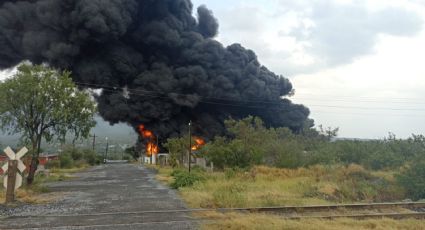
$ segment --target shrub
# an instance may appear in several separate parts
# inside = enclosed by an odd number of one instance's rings
[[[395,168],[399,167],[403,165],[404,161],[400,153],[397,153],[390,150],[388,151],[384,151],[380,150],[370,156],[370,158],[366,163],[371,169],[378,170],[391,168]]]
[[[83,157],[83,152],[76,148],[71,146],[67,146],[64,150],[62,154],[67,154],[71,156],[74,161],[81,160]]]
[[[238,183],[233,183],[226,185],[221,189],[214,192],[213,195],[214,204],[218,207],[223,208],[230,208],[243,207],[246,203],[246,197],[244,194],[247,188],[245,185]]]
[[[127,154],[125,154],[124,156],[123,154],[122,160],[130,161],[134,159],[133,158],[131,155]]]
[[[87,162],[84,160],[76,160],[78,161],[74,161],[74,163],[72,167],[81,168],[85,167],[86,165],[87,167]]]
[[[60,168],[60,161],[58,160],[51,160],[50,162],[49,160],[45,166],[46,169]]]
[[[400,185],[405,188],[406,191],[409,198],[416,200],[424,199],[425,197],[425,160],[420,160],[416,162],[411,166],[411,167],[402,173],[397,176],[397,180]]]
[[[97,163],[97,156],[95,152],[89,149],[86,149],[82,151],[83,155],[83,158],[87,164],[92,165],[96,165]]]
[[[74,165],[74,161],[71,155],[72,154],[67,153],[63,153],[59,155],[60,167],[63,168],[72,168]]]
[[[238,172],[237,173],[237,169],[231,168],[226,169],[224,170],[225,176],[226,179],[230,179],[235,177],[236,176]]]
[[[188,171],[182,170],[174,170],[171,175],[175,178],[174,182],[171,185],[172,188],[177,189],[182,187],[186,187],[191,186],[196,182],[204,180],[204,179],[203,175],[199,172],[193,172],[189,173]]]

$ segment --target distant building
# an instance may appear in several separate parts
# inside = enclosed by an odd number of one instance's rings
[[[52,154],[42,155],[42,153],[39,157],[39,166],[43,166],[43,167],[50,161],[55,160],[59,160],[59,156],[56,154]],[[8,157],[3,153],[1,153],[0,156],[0,175],[3,175],[4,173],[1,167],[4,164],[8,161]],[[31,161],[31,158],[26,158],[24,161],[24,162],[27,167],[28,170],[29,166],[29,165]]]

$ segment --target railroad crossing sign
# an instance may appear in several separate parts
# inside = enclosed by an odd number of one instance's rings
[[[8,174],[8,176],[5,176],[3,185],[7,190],[8,180],[8,179],[10,171],[16,171],[14,170],[9,170],[9,162],[16,161],[16,166],[18,170],[16,173],[15,188],[15,190],[21,187],[23,179],[21,173],[23,173],[26,168],[24,164],[21,160],[21,159],[28,151],[29,150],[25,147],[23,148],[15,154],[15,152],[9,147],[7,147],[4,151],[9,158],[10,161],[3,165],[2,169],[5,174]]]

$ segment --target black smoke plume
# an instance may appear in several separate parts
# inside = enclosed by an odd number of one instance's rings
[[[281,97],[291,93],[293,89],[288,79],[275,74],[260,64],[254,52],[236,44],[226,47],[213,39],[218,33],[218,23],[211,11],[204,6],[198,7],[197,18],[193,16],[193,6],[190,0],[9,0],[0,2],[0,69],[12,67],[24,60],[29,60],[34,63],[46,63],[57,68],[72,70],[75,83],[87,88],[104,88],[103,93],[97,99],[101,116],[111,123],[124,122],[136,127],[142,124],[162,137],[175,136],[186,130],[189,119],[193,120],[195,135],[210,137],[223,133],[223,121],[229,117],[240,118],[250,115],[260,116],[268,126],[284,126],[296,131],[302,128],[309,114],[309,110],[301,105],[296,105]]]

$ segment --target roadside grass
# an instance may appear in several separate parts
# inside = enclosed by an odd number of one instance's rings
[[[289,169],[272,168],[264,166],[257,166],[247,171],[235,169],[227,169],[222,172],[207,173],[201,172],[205,180],[195,182],[193,186],[182,187],[178,190],[190,208],[218,208],[249,207],[266,207],[292,205],[315,205],[335,203],[374,202],[381,202],[402,200],[405,192],[395,183],[391,172],[371,172],[358,165],[343,166],[339,165],[333,166],[314,166],[309,168]],[[164,168],[155,167],[158,171],[157,179],[170,185],[174,180],[171,168],[163,167]]]
[[[310,168],[288,169],[272,168],[264,166],[257,166],[247,171],[234,169],[227,169],[222,172],[204,173],[205,180],[197,182],[192,186],[178,188],[181,196],[190,208],[263,207],[298,205],[314,205],[336,203],[376,202],[385,201],[398,201],[404,198],[404,191],[397,187],[394,178],[394,172],[388,171],[369,171],[358,165],[344,165],[322,166],[318,165]],[[315,229],[343,230],[356,229],[423,229],[424,220],[399,220],[385,219],[363,220],[346,219],[326,220],[315,219],[287,220],[278,215],[255,213],[250,214],[239,213],[199,212],[192,215],[204,221],[200,227],[205,230],[216,229]],[[405,209],[351,211],[342,209],[323,213],[304,213],[304,215],[355,214],[381,212],[411,212]],[[157,179],[170,185],[174,180],[172,168],[162,167],[154,167],[158,170]]]
[[[62,181],[73,178],[72,174],[79,172],[87,168],[89,165],[81,165],[81,167],[76,168],[64,169],[60,169],[54,168],[49,170],[48,173],[40,173],[36,175],[33,185],[29,186],[25,184],[24,180],[24,184],[21,188],[17,190],[16,195],[16,200],[18,203],[35,204],[42,204],[51,202],[56,200],[62,197],[60,193],[51,193],[45,183],[53,182]],[[0,204],[4,204],[6,192],[2,185],[0,191]]]
[[[424,221],[422,220],[409,219],[405,220],[380,219],[366,220],[343,219],[327,220],[314,219],[292,220],[287,220],[275,215],[253,214],[227,213],[226,214],[214,212],[204,213],[198,217],[203,218],[205,222],[200,229],[206,230],[221,229],[226,229],[231,230],[236,229],[291,229],[314,230],[320,229],[335,230],[352,230],[375,229],[381,230],[404,229],[409,230],[424,229]]]

